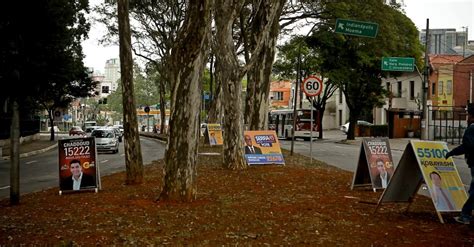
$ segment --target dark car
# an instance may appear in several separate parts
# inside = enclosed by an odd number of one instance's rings
[[[81,127],[77,126],[73,126],[69,131],[69,136],[85,136],[86,134],[82,129]]]

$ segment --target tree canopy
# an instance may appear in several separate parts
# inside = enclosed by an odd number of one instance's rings
[[[349,130],[348,139],[353,139],[355,122],[364,112],[370,114],[373,107],[382,104],[386,92],[381,85],[381,78],[388,76],[387,72],[381,70],[381,63],[382,57],[414,57],[421,65],[421,46],[418,40],[418,32],[414,24],[395,6],[387,5],[378,0],[366,0],[361,3],[348,0],[326,1],[322,2],[324,10],[320,22],[308,40],[308,45],[317,49],[321,62],[321,72],[328,76],[332,83],[336,84],[344,93],[350,112],[351,129]],[[376,38],[359,37],[339,34],[334,32],[335,24],[337,18],[374,22],[379,25],[378,34]]]

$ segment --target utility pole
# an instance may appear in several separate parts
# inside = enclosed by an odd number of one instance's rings
[[[298,100],[297,102],[298,94],[298,89],[300,85],[300,72],[301,68],[300,68],[301,48],[301,44],[299,44],[299,50],[297,66],[297,70],[294,95],[294,103],[293,108],[294,106],[293,113],[293,127],[291,133],[292,133],[292,137],[290,153],[291,157],[293,154],[294,148],[295,134],[296,122],[297,112],[297,108]]]
[[[430,42],[429,23],[429,19],[427,19],[426,22],[425,48],[425,59],[424,64],[425,62],[424,75],[424,80],[422,84],[422,88],[423,96],[422,100],[423,104],[423,114],[421,124],[422,128],[421,139],[423,140],[427,140],[428,138],[428,133],[429,129],[428,122],[428,116],[429,112],[427,108],[427,106],[428,92],[427,92],[429,80],[429,50]]]

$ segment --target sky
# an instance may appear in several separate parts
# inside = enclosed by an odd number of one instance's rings
[[[403,8],[406,14],[413,22],[419,30],[426,28],[426,19],[429,19],[429,23],[430,29],[445,28],[454,28],[458,31],[463,31],[463,27],[468,27],[469,40],[474,40],[474,0],[404,0],[404,4]],[[97,42],[105,32],[105,27],[97,23],[92,23],[91,29],[89,34],[89,38],[82,43],[85,56],[84,62],[87,67],[93,67],[95,71],[101,71],[103,74],[106,60],[119,57],[119,50],[118,46],[103,46]],[[100,0],[91,0],[91,6],[98,4]]]

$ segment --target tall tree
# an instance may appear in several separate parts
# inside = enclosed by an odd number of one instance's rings
[[[131,27],[133,40],[132,49],[135,55],[144,59],[155,67],[160,77],[156,77],[158,84],[160,96],[161,134],[164,131],[166,98],[171,89],[169,68],[170,66],[171,50],[175,42],[178,30],[183,23],[187,1],[183,0],[152,0],[148,1],[131,1],[130,8],[130,16],[134,23]],[[116,25],[115,6],[112,2],[106,1],[95,9],[101,14],[100,22],[104,23],[107,26],[109,33],[104,37],[103,42],[112,43],[116,42],[115,38],[118,34]]]
[[[223,91],[223,95],[225,99],[224,104],[225,117],[223,126],[224,132],[224,155],[223,166],[233,169],[245,169],[246,165],[243,157],[242,140],[243,135],[242,114],[241,103],[242,105],[242,78],[255,64],[259,57],[258,56],[265,47],[266,42],[269,40],[270,32],[274,19],[279,20],[274,17],[279,15],[282,1],[262,1],[258,8],[268,8],[267,14],[265,26],[258,35],[257,42],[255,42],[255,47],[250,54],[252,54],[244,68],[240,66],[238,61],[236,45],[233,38],[233,25],[241,10],[244,4],[244,0],[216,0],[214,13],[216,26],[216,68],[217,80],[221,80]]]
[[[310,46],[318,50],[321,60],[321,71],[343,91],[350,113],[349,117],[350,127],[347,138],[354,139],[354,129],[357,121],[361,116],[361,112],[370,112],[373,107],[382,104],[386,91],[381,87],[380,78],[385,77],[387,73],[381,70],[381,61],[382,57],[394,56],[399,57],[413,57],[419,61],[421,57],[421,48],[418,38],[418,32],[414,24],[396,6],[386,5],[380,0],[365,0],[361,2],[356,2],[348,0],[332,1],[326,0],[323,5],[324,11],[318,28],[313,34],[309,41]],[[338,34],[334,33],[336,18],[341,18],[379,23],[378,34],[376,38],[367,38]]]
[[[258,1],[253,3],[255,12],[250,24],[248,37],[244,24],[242,30],[242,35],[244,38],[244,44],[248,39],[250,43],[243,46],[246,48],[246,53],[251,52],[255,49],[259,42],[263,42],[263,46],[258,54],[253,54],[253,57],[258,57],[254,65],[248,72],[248,78],[245,111],[244,115],[250,130],[262,130],[267,128],[268,122],[268,112],[270,87],[272,70],[272,66],[274,61],[276,46],[280,31],[279,19],[286,1],[284,0],[279,0],[277,5],[274,1]],[[258,34],[265,31],[267,27],[269,35],[265,37],[265,40],[259,40]],[[270,11],[277,11],[272,15]],[[248,54],[244,57],[249,58]],[[271,6],[277,6],[272,9]]]
[[[134,96],[133,77],[133,63],[131,47],[131,37],[128,11],[129,11],[129,0],[117,0],[119,32],[121,77],[123,92],[123,105],[124,115],[123,113],[124,124],[125,142],[124,142],[126,170],[126,184],[141,184],[143,181],[143,165],[140,141]]]
[[[196,163],[199,135],[199,114],[201,103],[202,78],[209,51],[209,44],[211,28],[211,0],[190,0],[187,5],[186,16],[183,25],[179,32],[174,46],[171,53],[170,74],[172,89],[172,106],[170,119],[169,140],[165,155],[164,180],[164,186],[160,196],[160,200],[191,201],[195,199],[197,194]]]
[[[32,2],[20,1],[12,2],[9,8],[0,8],[0,31],[5,37],[0,40],[0,82],[4,85],[9,85],[10,90],[4,90],[0,93],[1,103],[8,101],[7,105],[12,106],[13,119],[11,127],[12,151],[12,171],[10,201],[13,205],[19,203],[19,163],[18,142],[19,134],[19,118],[18,109],[22,109],[26,106],[40,110],[45,103],[53,105],[67,105],[76,97],[89,94],[94,86],[90,80],[82,61],[83,57],[81,42],[85,37],[89,29],[89,25],[84,17],[84,13],[88,11],[88,2],[83,0],[40,0]],[[25,16],[36,21],[30,22],[25,21]]]

